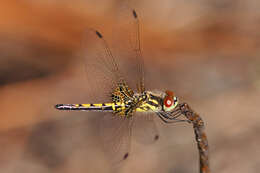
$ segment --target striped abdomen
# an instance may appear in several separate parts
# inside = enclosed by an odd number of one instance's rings
[[[58,104],[54,107],[57,109],[62,110],[74,110],[91,111],[100,111],[117,112],[119,110],[124,110],[126,107],[124,103],[103,103],[101,104]]]

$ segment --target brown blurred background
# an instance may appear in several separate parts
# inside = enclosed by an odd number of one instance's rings
[[[83,102],[85,89],[82,81],[77,76],[79,70],[75,64],[80,62],[76,55],[79,49],[85,27],[97,28],[102,31],[110,43],[113,36],[110,31],[119,7],[126,2],[115,0],[80,0],[70,1],[40,0],[36,1],[28,0],[2,0],[0,6],[0,172],[6,173],[39,172],[111,172],[107,159],[101,151],[97,137],[95,123],[89,123],[99,118],[81,113],[77,113],[59,112],[52,107],[58,103],[74,103]],[[259,107],[260,85],[260,31],[260,2],[255,0],[244,1],[220,0],[209,0],[188,1],[172,0],[151,1],[146,0],[136,1],[127,2],[138,11],[141,22],[141,35],[144,58],[149,72],[150,81],[160,88],[173,89],[181,99],[190,104],[193,109],[200,113],[206,123],[206,131],[208,135],[210,150],[211,172],[232,173],[258,172],[260,168],[260,114]],[[164,126],[158,121],[158,129],[161,134],[161,139],[157,144],[150,146],[134,144],[132,150],[137,154],[122,167],[121,172],[160,172],[171,173],[198,172],[198,155],[192,128],[189,124],[179,124]]]

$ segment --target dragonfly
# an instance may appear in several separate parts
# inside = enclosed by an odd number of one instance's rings
[[[102,119],[100,123],[101,129],[101,133],[105,151],[108,152],[111,160],[117,163],[128,159],[130,155],[131,141],[131,137],[135,136],[145,142],[150,141],[154,142],[160,139],[154,121],[158,117],[164,124],[187,121],[179,118],[181,114],[178,97],[170,90],[159,91],[157,90],[147,90],[145,83],[145,78],[144,61],[142,54],[140,43],[140,24],[138,16],[135,10],[131,9],[128,14],[131,26],[126,29],[133,28],[131,35],[132,40],[131,45],[132,58],[130,63],[126,63],[126,65],[131,66],[131,72],[124,74],[119,62],[121,59],[116,58],[113,54],[107,42],[99,31],[92,29],[88,31],[88,39],[92,38],[93,42],[90,46],[94,44],[98,47],[88,52],[88,56],[95,56],[92,60],[85,58],[85,75],[88,76],[87,81],[89,84],[96,83],[92,89],[92,101],[87,103],[75,104],[59,104],[55,105],[55,109],[62,110],[75,111],[98,112]],[[140,124],[140,132],[135,135],[132,134],[132,129],[134,129],[136,124]],[[127,81],[127,77],[132,79]],[[132,71],[134,75],[130,75]],[[101,101],[97,103],[95,100]],[[147,131],[144,130],[146,127]]]

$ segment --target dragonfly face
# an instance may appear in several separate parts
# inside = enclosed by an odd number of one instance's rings
[[[178,122],[183,120],[176,119],[180,116],[180,111],[177,98],[172,91],[149,91],[145,89],[144,74],[144,64],[141,52],[140,43],[139,21],[136,13],[133,9],[131,14],[129,11],[130,17],[120,21],[132,21],[132,23],[135,29],[130,35],[134,36],[131,41],[132,53],[133,52],[131,63],[134,74],[134,79],[128,80],[124,77],[119,65],[125,63],[118,63],[117,60],[123,60],[114,57],[107,43],[100,32],[93,30],[88,30],[88,39],[94,41],[93,45],[99,45],[97,50],[94,50],[91,55],[92,49],[85,52],[89,54],[84,56],[86,73],[88,85],[94,85],[90,87],[94,93],[98,93],[98,95],[89,99],[86,104],[57,104],[54,108],[61,110],[76,110],[92,112],[100,112],[101,121],[100,122],[100,130],[104,145],[105,151],[109,153],[110,160],[117,162],[127,159],[130,155],[130,147],[132,132],[132,127],[137,126],[141,127],[137,134],[139,134],[140,141],[145,141],[145,143],[151,143],[158,140],[159,136],[154,123],[153,118],[158,116],[164,123]],[[91,101],[103,95],[107,95],[100,104],[100,102]],[[129,83],[127,81],[134,81],[135,83],[130,86],[138,86],[135,88],[129,87]],[[150,133],[142,132],[146,127]],[[126,29],[133,28],[133,27],[127,26]],[[91,46],[89,43],[86,48]],[[105,94],[100,94],[104,91]],[[132,75],[126,75],[130,77]]]
[[[165,93],[165,96],[163,100],[163,111],[170,112],[174,110],[178,104],[178,100],[177,98],[172,91],[167,90]]]

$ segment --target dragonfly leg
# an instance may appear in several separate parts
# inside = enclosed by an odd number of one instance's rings
[[[157,114],[162,121],[163,119],[163,122],[167,123],[171,123],[184,122],[188,122],[188,120],[180,120],[175,118],[169,117],[167,117],[169,116],[163,113],[164,112],[161,112],[157,113]]]

